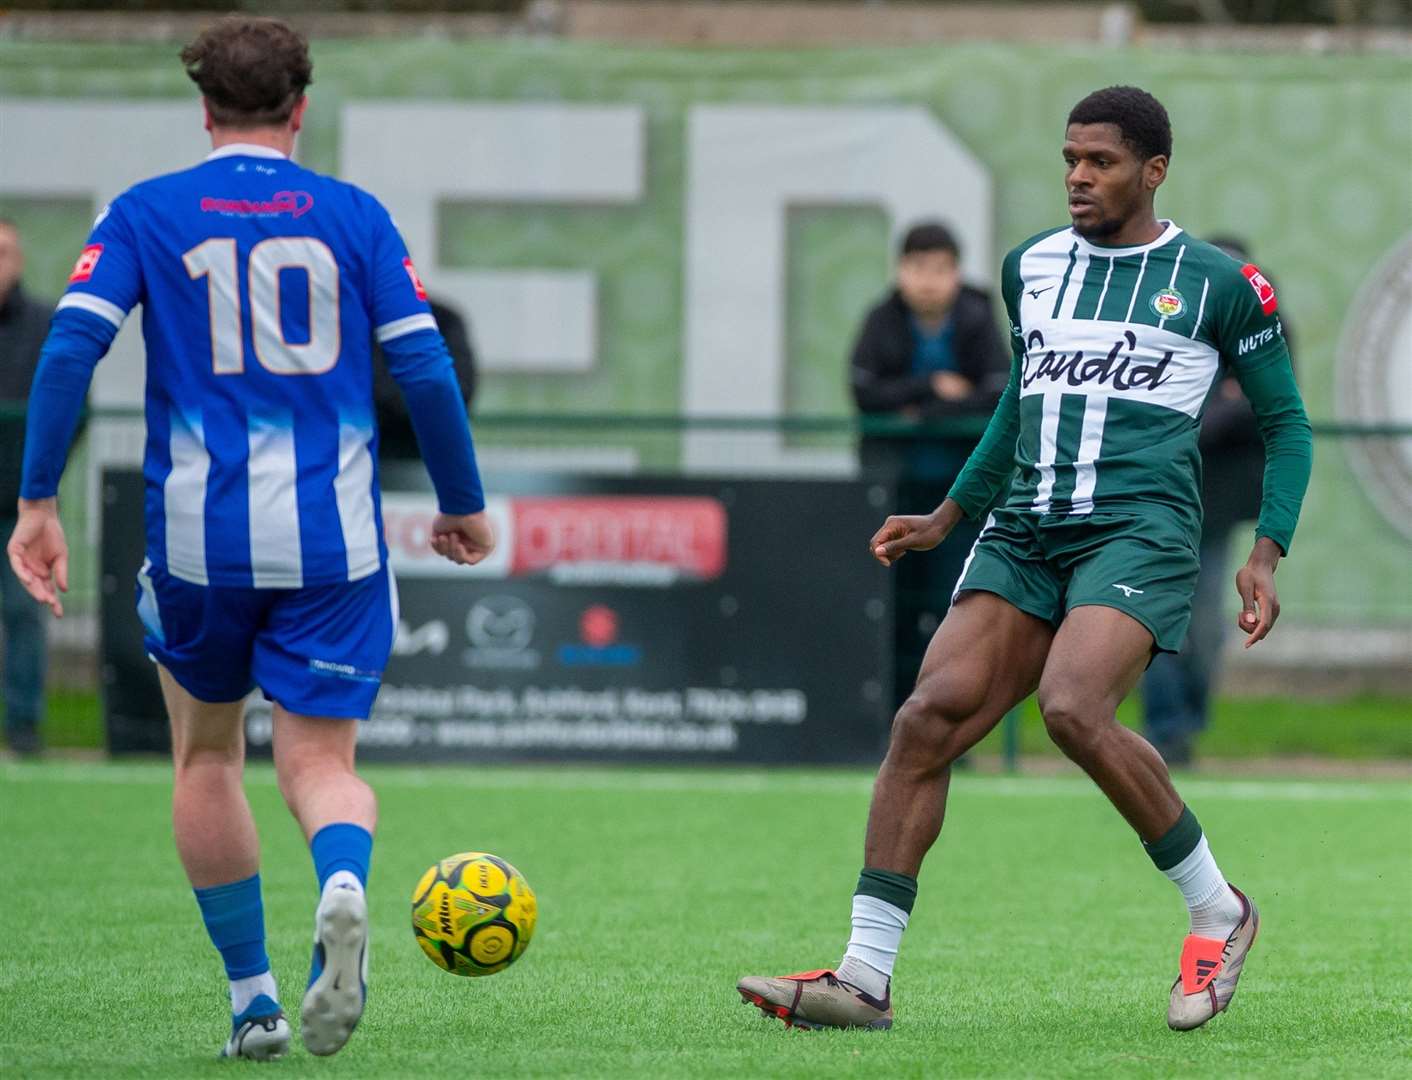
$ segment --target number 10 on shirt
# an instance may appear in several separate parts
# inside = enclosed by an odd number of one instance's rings
[[[337,362],[341,346],[339,307],[339,269],[328,245],[313,237],[278,237],[262,240],[250,250],[246,266],[252,338],[257,362],[268,371],[281,375],[319,375],[331,370]],[[184,253],[183,262],[191,279],[207,278],[213,372],[218,375],[243,374],[245,367],[237,244],[234,238],[211,238]],[[283,270],[303,270],[308,279],[308,342],[291,343],[285,339],[280,307],[280,275]]]

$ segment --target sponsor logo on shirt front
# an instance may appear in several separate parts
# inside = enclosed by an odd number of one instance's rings
[[[1027,338],[1022,383],[1026,389],[1042,378],[1054,383],[1062,382],[1075,387],[1091,383],[1110,385],[1117,391],[1138,390],[1154,391],[1173,378],[1173,373],[1168,371],[1175,354],[1169,349],[1159,361],[1148,363],[1136,362],[1137,337],[1130,331],[1125,331],[1106,354],[1086,356],[1083,350],[1067,353],[1050,350],[1040,354],[1045,342],[1042,332],[1034,329]]]
[[[201,212],[240,216],[276,216],[288,213],[295,218],[302,217],[312,209],[314,198],[308,191],[279,191],[267,200],[235,199],[206,196],[200,199]]]
[[[1245,264],[1241,271],[1255,291],[1260,301],[1263,313],[1267,315],[1273,314],[1277,309],[1277,300],[1274,288],[1269,281],[1254,264]]]
[[[1150,306],[1153,312],[1161,318],[1168,319],[1179,318],[1186,310],[1186,302],[1182,295],[1174,288],[1164,288],[1155,293],[1150,299]]]
[[[69,283],[86,282],[90,280],[100,260],[104,247],[101,243],[87,245],[83,248],[68,279]]]

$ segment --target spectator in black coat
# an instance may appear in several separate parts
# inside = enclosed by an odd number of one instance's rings
[[[420,460],[420,453],[403,396],[389,372],[380,346],[374,343],[374,399],[379,432],[381,459],[391,461]],[[428,302],[433,316],[450,352],[455,372],[468,413],[472,406],[477,379],[476,362],[465,319],[453,306],[433,296]]]
[[[1009,353],[998,331],[991,300],[985,291],[962,283],[959,246],[950,230],[940,223],[925,222],[908,229],[901,246],[894,288],[867,314],[852,351],[851,388],[859,411],[866,415],[891,415],[928,422],[968,412],[983,413],[992,408],[1008,375]],[[906,472],[911,478],[954,474],[964,460],[955,462],[957,447],[920,446],[911,440],[865,438],[862,445],[863,467]]]
[[[21,285],[24,257],[19,229],[14,222],[0,218],[0,534],[8,538],[15,529],[22,466],[25,423],[24,409],[55,304],[30,296]],[[0,569],[0,612],[3,616],[5,732],[9,747],[18,754],[31,755],[40,750],[39,727],[42,718],[44,681],[47,663],[45,631],[40,616],[43,609],[29,597],[9,566],[7,559]]]
[[[851,354],[851,387],[858,410],[866,416],[893,416],[925,425],[966,414],[989,415],[1008,377],[1009,351],[998,329],[989,294],[962,281],[959,245],[948,227],[938,222],[921,222],[908,230],[901,245],[894,288],[867,314]],[[950,595],[978,528],[964,522],[935,553],[899,564],[896,581],[898,655],[897,686],[910,688],[931,634],[949,603]],[[940,504],[976,442],[977,437],[919,437],[905,433],[899,436],[864,435],[859,448],[864,474],[896,481],[901,513],[927,513]]]

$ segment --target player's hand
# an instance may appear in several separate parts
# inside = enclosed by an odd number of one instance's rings
[[[39,500],[19,499],[19,515],[16,527],[7,544],[9,562],[16,576],[29,594],[37,601],[49,607],[56,617],[62,617],[63,609],[59,593],[68,591],[68,547],[58,515],[56,498]]]
[[[959,505],[947,498],[931,515],[890,516],[869,541],[869,550],[882,565],[890,566],[908,551],[924,551],[933,549],[944,540],[962,516]]]
[[[1279,616],[1280,608],[1274,582],[1274,572],[1282,553],[1277,545],[1267,537],[1261,537],[1257,541],[1248,561],[1236,574],[1236,588],[1242,600],[1242,610],[1238,618],[1238,627],[1248,635],[1243,647],[1248,648],[1266,637]]]
[[[432,524],[430,545],[437,554],[459,565],[475,565],[491,554],[495,546],[495,538],[487,515],[483,512],[466,515],[453,515],[438,513]]]

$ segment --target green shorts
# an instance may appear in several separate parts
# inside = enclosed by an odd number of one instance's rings
[[[1185,638],[1199,565],[1196,542],[1190,530],[1161,511],[1140,517],[1110,514],[1055,519],[1020,510],[1000,508],[990,516],[963,569],[952,599],[968,591],[991,591],[1023,611],[1057,626],[1073,607],[1088,605],[1112,607],[1129,615],[1151,631],[1157,651],[1177,652]]]

